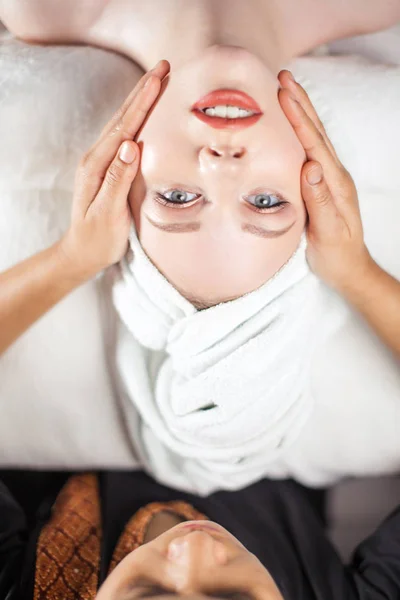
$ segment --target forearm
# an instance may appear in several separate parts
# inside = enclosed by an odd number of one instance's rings
[[[374,331],[395,354],[400,358],[400,283],[377,265],[371,258],[362,272],[340,290],[345,298],[366,320]]]
[[[79,266],[75,266],[64,256],[60,242],[56,244],[0,274],[0,354],[6,350],[18,337],[43,315],[74,289],[90,277],[79,270]]]

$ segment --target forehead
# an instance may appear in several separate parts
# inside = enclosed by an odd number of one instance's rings
[[[193,304],[197,303],[198,307],[202,308],[239,297],[256,289],[268,280],[290,257],[298,246],[305,222],[299,218],[291,230],[280,238],[267,240],[242,232],[236,215],[232,213],[232,219],[228,227],[219,228],[218,223],[204,222],[200,231],[178,234],[162,232],[153,227],[145,218],[139,218],[141,222],[140,240],[145,251],[157,268],[176,289]]]

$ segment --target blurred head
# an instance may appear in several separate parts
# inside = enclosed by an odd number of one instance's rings
[[[156,597],[165,600],[183,595],[187,600],[200,600],[208,597],[219,598],[232,598],[236,600],[283,600],[279,590],[268,572],[254,555],[250,553],[237,539],[216,523],[200,521],[190,521],[175,526],[150,542],[141,546],[128,555],[114,570],[109,576],[98,593],[97,600],[135,600],[141,598],[151,599]]]
[[[130,197],[132,211],[141,244],[152,262],[179,292],[199,308],[209,306],[241,296],[261,286],[286,262],[297,248],[305,223],[306,214],[300,191],[300,171],[305,159],[304,151],[279,105],[277,93],[279,85],[276,75],[256,56],[241,48],[216,46],[209,48],[201,57],[173,70],[163,85],[163,92],[137,139],[142,148],[140,172],[133,185]],[[192,108],[199,100],[211,92],[222,89],[237,90],[250,96],[261,109],[261,116],[246,127],[232,126],[233,120],[216,128],[216,121],[204,122]],[[235,106],[235,98],[228,104]]]

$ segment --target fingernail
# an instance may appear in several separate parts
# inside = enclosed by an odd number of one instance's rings
[[[315,185],[319,184],[322,180],[322,168],[319,166],[315,166],[307,172],[306,176],[307,180],[310,185]]]
[[[135,160],[136,156],[136,152],[133,148],[128,142],[124,142],[121,146],[119,153],[120,160],[127,164],[130,164]]]
[[[293,72],[288,71],[288,77],[291,81],[295,82],[295,79],[292,73]]]

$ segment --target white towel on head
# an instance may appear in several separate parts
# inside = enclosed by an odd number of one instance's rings
[[[199,311],[178,292],[157,269],[145,253],[132,226],[130,241],[131,253],[119,264],[119,275],[112,286],[114,303],[126,329],[121,335],[117,359],[125,390],[138,411],[141,423],[136,432],[150,468],[155,476],[170,485],[177,485],[201,493],[207,493],[216,487],[238,488],[265,474],[267,465],[295,440],[312,410],[312,397],[305,389],[309,374],[310,363],[316,340],[319,335],[320,284],[308,268],[305,256],[305,235],[293,256],[272,278],[256,290],[237,299]],[[179,482],[175,477],[179,464]]]

